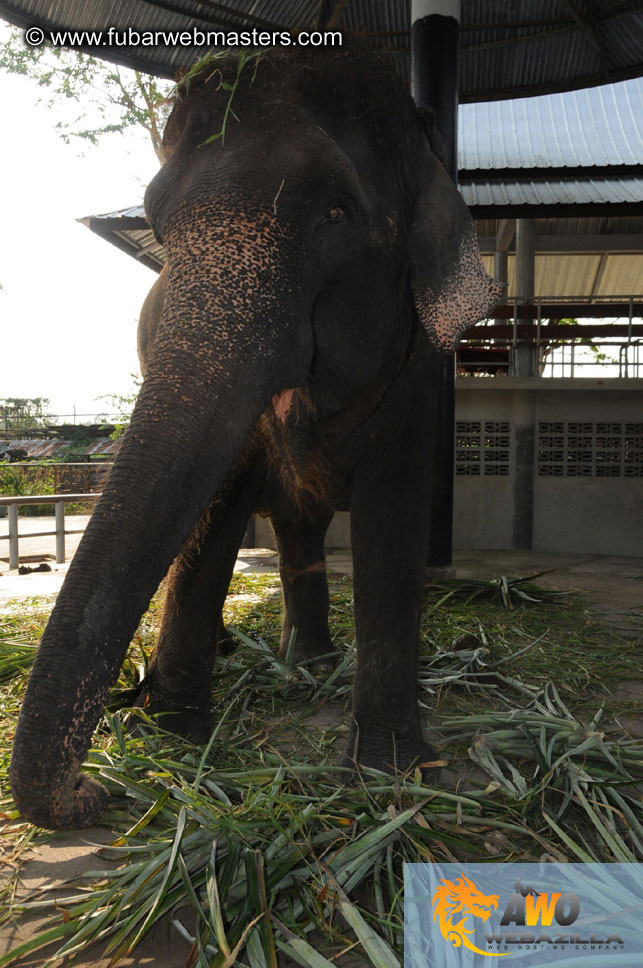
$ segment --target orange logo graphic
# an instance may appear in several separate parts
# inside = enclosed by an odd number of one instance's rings
[[[455,947],[463,946],[482,955],[493,957],[506,956],[495,952],[484,951],[474,945],[468,936],[474,935],[474,929],[464,927],[468,917],[478,918],[486,922],[494,909],[498,909],[499,895],[485,895],[480,892],[474,883],[462,874],[456,883],[443,879],[432,898],[434,919],[437,923],[444,938]],[[456,920],[461,913],[461,918]]]

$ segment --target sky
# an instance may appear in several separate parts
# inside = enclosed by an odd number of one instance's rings
[[[105,136],[97,148],[82,141],[67,146],[54,129],[61,114],[37,103],[44,93],[33,81],[0,71],[0,111],[3,146],[0,164],[0,397],[48,397],[52,414],[95,413],[105,409],[105,402],[95,399],[103,394],[130,394],[134,388],[131,374],[139,371],[136,349],[136,321],[145,296],[157,275],[76,222],[79,217],[112,211],[141,203],[146,185],[158,169],[158,162],[144,130]],[[7,26],[0,23],[0,43]],[[78,115],[77,107],[70,111],[70,119]]]

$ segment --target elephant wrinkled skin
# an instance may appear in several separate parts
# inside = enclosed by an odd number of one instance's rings
[[[140,617],[172,564],[162,629],[143,690],[153,710],[174,712],[175,728],[199,738],[209,731],[209,683],[227,587],[249,515],[257,507],[270,514],[278,541],[285,605],[284,642],[297,627],[296,658],[313,660],[332,652],[322,541],[334,508],[344,502],[351,512],[357,658],[348,760],[392,771],[433,757],[421,734],[416,679],[419,621],[431,499],[437,370],[442,352],[453,349],[461,332],[490,311],[499,293],[482,268],[470,215],[435,153],[436,133],[378,54],[359,50],[307,52],[288,47],[252,58],[240,73],[235,56],[212,61],[180,88],[163,137],[168,160],[147,189],[145,207],[156,235],[165,245],[168,264],[147,300],[139,337],[145,380],[113,470],[71,566],[41,644],[17,728],[11,767],[12,790],[23,816],[46,828],[85,826],[96,822],[108,796],[98,783],[79,773],[92,734]],[[221,136],[233,85],[234,105]]]

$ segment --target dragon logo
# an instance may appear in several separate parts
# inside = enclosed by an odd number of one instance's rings
[[[498,907],[499,895],[483,895],[473,882],[461,874],[460,879],[455,883],[443,878],[432,899],[434,920],[438,925],[443,937],[455,947],[463,946],[482,955],[493,957],[500,957],[505,955],[481,950],[473,944],[469,936],[474,934],[474,929],[466,928],[465,924],[469,916],[480,919],[486,922],[490,916],[492,910]],[[456,921],[456,916],[462,914],[461,919]]]

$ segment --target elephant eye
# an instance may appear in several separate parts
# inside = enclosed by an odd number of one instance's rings
[[[339,206],[333,206],[327,214],[325,220],[331,222],[337,222],[342,220],[345,214],[344,209]]]

